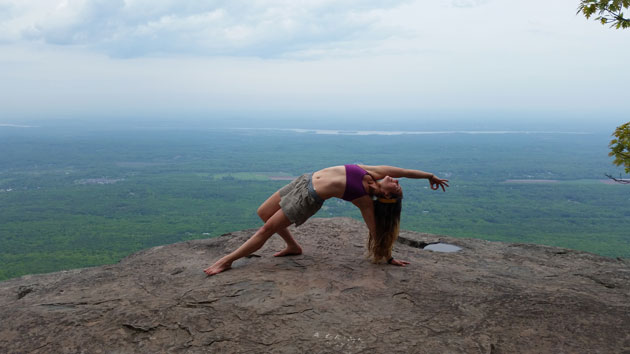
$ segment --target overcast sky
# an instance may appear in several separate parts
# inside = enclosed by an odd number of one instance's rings
[[[614,30],[575,14],[579,0],[406,0],[322,0],[229,0],[223,1],[175,0],[0,0],[0,123],[72,117],[95,119],[111,118],[180,119],[188,117],[207,119],[233,115],[259,117],[307,114],[352,119],[363,116],[380,117],[393,116],[426,117],[446,111],[462,117],[498,112],[507,119],[550,116],[582,120],[600,119],[605,124],[628,121],[630,30]]]

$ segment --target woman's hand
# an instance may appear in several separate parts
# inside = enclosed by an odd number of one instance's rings
[[[398,266],[403,266],[403,267],[408,264],[409,264],[409,262],[400,260],[393,259],[389,262],[387,263]]]
[[[447,179],[441,179],[434,175],[432,175],[429,179],[430,184],[432,190],[437,190],[441,187],[445,192],[445,187],[449,187]]]

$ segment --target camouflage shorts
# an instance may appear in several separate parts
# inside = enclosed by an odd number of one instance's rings
[[[308,173],[297,178],[289,184],[278,191],[281,197],[280,206],[282,210],[290,221],[297,226],[301,225],[321,208],[324,202],[316,193],[312,185],[312,174]]]

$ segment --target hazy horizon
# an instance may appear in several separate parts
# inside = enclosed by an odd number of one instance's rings
[[[229,114],[205,118],[184,117],[174,118],[136,117],[131,118],[89,119],[84,118],[12,119],[0,118],[0,128],[16,129],[27,128],[70,128],[94,130],[104,129],[115,130],[156,128],[163,129],[280,129],[375,131],[420,131],[424,132],[469,131],[513,131],[611,134],[616,126],[623,124],[623,120],[597,118],[578,120],[567,117],[556,117],[550,114],[551,119],[541,115],[535,118],[521,119],[502,119],[496,116],[484,116],[463,118],[443,114],[427,115],[419,118],[387,116],[379,117],[357,117],[340,119],[337,115],[315,117],[307,113],[288,117],[278,115],[266,118]]]

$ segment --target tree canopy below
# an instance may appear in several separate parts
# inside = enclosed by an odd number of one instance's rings
[[[611,151],[608,155],[615,158],[613,163],[618,166],[623,165],[626,173],[630,173],[630,121],[616,128],[615,132],[612,134],[615,138],[611,141],[609,146]]]

